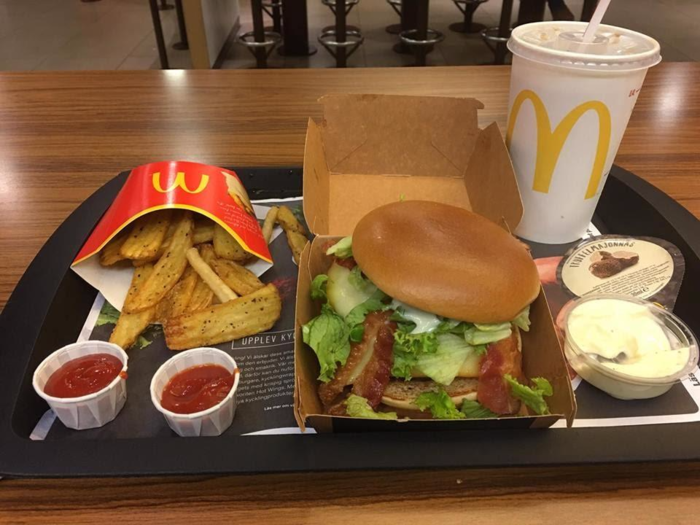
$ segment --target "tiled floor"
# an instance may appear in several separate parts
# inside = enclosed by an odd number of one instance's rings
[[[137,69],[158,68],[159,64],[147,0],[103,0],[87,3],[76,0],[0,0],[0,70]],[[700,0],[614,0],[605,19],[607,23],[637,30],[655,37],[661,43],[664,59],[668,61],[700,60]],[[365,38],[364,44],[349,60],[349,67],[382,66],[402,66],[413,63],[413,57],[394,53],[391,48],[398,38],[385,32],[385,26],[398,22],[398,17],[384,0],[362,0],[350,14],[348,22],[361,28]],[[461,15],[451,0],[431,0],[430,26],[446,34],[446,39],[428,57],[428,65],[488,64],[494,58],[477,34],[461,34],[450,31],[447,26],[460,20]],[[334,67],[334,59],[319,45],[318,53],[310,57],[283,58],[274,51],[270,58],[270,67]],[[318,0],[308,0],[310,40],[315,44],[320,28],[334,23],[331,11]],[[235,45],[229,50],[222,68],[249,68],[255,65],[253,57],[241,46]],[[497,26],[502,0],[489,0],[476,11],[475,20],[488,26]],[[177,40],[175,14],[171,10],[161,12],[166,38],[170,45]],[[188,51],[175,51],[169,44],[168,52],[172,68],[191,68]],[[241,22],[243,31],[251,30],[249,0],[241,0],[242,13]],[[578,17],[583,0],[566,0],[568,6]]]

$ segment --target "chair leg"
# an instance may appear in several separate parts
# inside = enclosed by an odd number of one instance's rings
[[[160,17],[156,0],[149,0],[149,5],[151,13],[154,30],[161,66],[162,69],[169,69],[169,64]]]
[[[510,29],[513,7],[513,0],[503,0],[503,4],[500,19],[498,36],[502,38],[507,38],[510,34]],[[495,64],[501,65],[505,63],[505,58],[508,52],[507,46],[505,42],[500,42],[496,44],[495,60]]]
[[[456,4],[464,16],[463,22],[457,22],[449,25],[449,29],[455,32],[471,34],[480,32],[487,27],[482,24],[474,22],[473,19],[475,13],[477,9],[481,4],[480,2],[475,2],[473,3],[469,3],[465,5],[464,9],[461,8],[457,2]]]
[[[429,8],[429,0],[417,0],[416,35],[416,40],[427,40],[428,30]],[[427,51],[426,46],[415,46],[414,50],[416,59],[414,64],[417,66],[425,66]]]
[[[346,0],[336,0],[336,14],[335,12],[336,20],[336,41],[342,43],[346,42],[347,34],[347,29],[346,18],[347,14],[346,7]],[[339,68],[347,68],[347,49],[343,46],[339,46],[336,51],[336,66]]]
[[[263,15],[262,0],[251,0],[251,7],[253,22],[253,30],[255,42],[265,42],[265,33]],[[257,68],[267,68],[267,53],[264,47],[258,47],[254,49]]]

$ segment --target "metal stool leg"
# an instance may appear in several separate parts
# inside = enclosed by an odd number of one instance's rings
[[[336,67],[341,68],[347,67],[347,60],[359,47],[363,43],[364,39],[359,29],[352,26],[347,26],[347,15],[358,2],[360,0],[323,0],[324,5],[328,6],[334,14],[335,18],[335,25],[324,28],[318,37],[318,40],[324,47],[336,60]]]
[[[402,4],[402,0],[387,0],[387,2],[398,15],[400,18],[401,16]],[[386,27],[385,29],[387,33],[397,35],[401,32],[402,28],[400,23],[396,24],[392,24]]]
[[[189,49],[187,32],[186,27],[182,2],[182,0],[175,0],[177,19],[180,38],[179,42],[174,43],[172,47],[177,50],[185,50]]]
[[[256,57],[256,63],[258,68],[267,68],[267,60],[272,51],[281,41],[281,34],[264,30],[262,0],[251,0],[251,4],[253,19],[253,31],[241,34],[238,38],[238,43],[246,47]]]
[[[473,21],[474,14],[480,5],[487,0],[476,0],[466,1],[452,0],[464,16],[463,22],[454,23],[449,25],[449,29],[452,31],[462,33],[477,33],[482,31],[487,27],[484,25]]]
[[[426,40],[428,31],[429,4],[429,0],[418,0],[417,10],[416,37],[417,40]],[[418,66],[426,66],[426,57],[427,53],[424,46],[415,46],[415,58],[416,56],[415,65]]]
[[[493,64],[504,64],[506,55],[508,54],[507,43],[510,36],[511,30],[510,26],[513,8],[513,0],[503,0],[499,26],[485,29],[481,33],[482,38],[486,44],[494,53],[495,59]]]
[[[153,22],[154,30],[161,66],[162,69],[169,69],[169,65],[166,47],[165,44],[160,17],[156,0],[148,0]]]
[[[266,14],[271,18],[273,24],[271,28],[265,28],[277,33],[282,34],[282,5],[281,0],[265,0],[262,4],[263,9]]]
[[[251,4],[253,23],[254,42],[265,42],[265,33],[261,0],[251,0]],[[267,54],[264,48],[261,47],[254,50],[257,66],[259,68],[267,68]]]
[[[399,35],[401,42],[411,49],[415,56],[415,66],[426,66],[426,55],[432,50],[434,45],[444,40],[444,35],[438,31],[428,28],[429,14],[429,0],[414,0],[415,13],[416,17],[415,22],[415,29],[411,29],[403,31]]]
[[[345,0],[336,0],[336,40],[340,43],[346,42],[347,35],[346,18],[347,14],[346,9]],[[336,60],[336,66],[339,68],[343,68],[347,67],[347,54],[345,46],[341,46],[337,49]]]
[[[513,6],[513,0],[503,0],[503,4],[499,26],[498,36],[502,39],[506,39],[505,41],[501,40],[496,44],[495,63],[501,65],[505,63],[505,58],[508,52],[507,45],[507,39],[509,38],[511,30],[510,28]]]

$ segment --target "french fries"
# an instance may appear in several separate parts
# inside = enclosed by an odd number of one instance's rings
[[[227,285],[237,294],[243,296],[251,293],[265,286],[250,270],[232,261],[221,259],[216,259],[210,266],[223,281]]]
[[[194,230],[193,239],[193,244],[197,245],[205,243],[212,242],[214,234],[214,227],[215,223],[208,219],[201,221],[196,221]]]
[[[123,308],[126,313],[136,313],[152,307],[159,303],[176,284],[187,267],[187,252],[192,246],[193,221],[191,212],[183,212],[177,222],[177,226],[167,250],[155,265],[152,273],[140,288],[139,292],[131,296],[127,295]]]
[[[301,254],[308,240],[306,236],[306,231],[304,227],[296,218],[290,209],[286,206],[280,206],[277,215],[277,221],[285,231],[289,245],[293,255],[294,260],[298,265]]]
[[[198,247],[200,255],[205,262],[210,266],[212,266],[213,262],[218,259],[214,250],[213,246],[210,244],[203,244]]]
[[[110,240],[102,249],[99,255],[99,261],[102,266],[110,266],[125,259],[120,253],[122,244],[123,244],[128,234],[128,228],[125,228]]]
[[[214,250],[217,256],[226,259],[238,262],[243,263],[250,259],[250,255],[240,245],[224,228],[217,224],[214,228],[213,237],[213,242]]]
[[[229,341],[262,332],[271,328],[280,317],[282,302],[277,288],[273,284],[269,284],[253,293],[197,312],[185,314],[165,321],[164,330],[167,346],[172,350],[181,350],[201,346],[211,345]]]
[[[223,303],[234,299],[239,296],[229,287],[223,281],[206,262],[202,257],[196,248],[190,248],[187,252],[186,257],[192,267],[203,281],[210,287],[218,299]]]
[[[186,312],[193,312],[204,309],[211,305],[214,297],[214,293],[213,291],[202,278],[197,275],[197,280],[191,297],[186,309]]]
[[[120,253],[124,258],[135,260],[146,259],[152,259],[156,256],[161,245],[168,231],[172,214],[171,210],[161,210],[149,214],[139,218],[135,221],[129,234],[121,246]]]
[[[263,237],[268,245],[271,238],[272,232],[276,223],[279,209],[279,208],[275,206],[271,207],[266,215],[262,228]]]
[[[155,311],[155,316],[157,320],[162,321],[168,318],[180,315],[186,311],[195,289],[195,287],[199,278],[196,272],[190,266],[184,272],[182,277],[168,293],[158,304]]]
[[[229,232],[207,217],[195,217],[190,211],[162,210],[141,217],[104,246],[99,255],[101,265],[108,266],[127,259],[136,268],[118,321],[109,340],[125,349],[132,347],[150,323],[159,322],[163,324],[167,346],[173,350],[216,344],[255,334],[270,329],[281,315],[281,297],[275,285],[266,285],[253,273],[242,265],[252,258]],[[275,224],[283,226],[296,261],[307,241],[306,231],[288,207],[284,206],[270,208],[263,224],[263,236],[269,244]]]
[[[137,313],[128,313],[122,312],[110,337],[109,342],[116,344],[125,350],[131,347],[135,343],[139,336],[155,318],[155,308],[150,308]],[[138,294],[144,282],[149,278],[153,271],[153,265],[149,264],[134,271],[131,284],[127,296],[133,296]]]

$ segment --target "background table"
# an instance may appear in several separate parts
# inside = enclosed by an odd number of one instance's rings
[[[0,73],[0,306],[4,305],[19,277],[41,245],[78,204],[118,172],[150,161],[180,159],[223,165],[301,165],[307,118],[320,116],[317,98],[327,93],[378,93],[474,96],[486,105],[479,118],[482,126],[495,120],[505,130],[509,67],[331,70],[85,72],[67,73]],[[187,477],[96,480],[0,480],[0,520],[91,523],[112,520],[193,520],[209,523],[406,523],[545,523],[675,523],[691,519],[700,486],[700,470],[695,463],[548,469],[400,472],[382,472],[231,477]],[[616,160],[618,164],[655,184],[700,217],[700,64],[663,64],[650,71]]]

